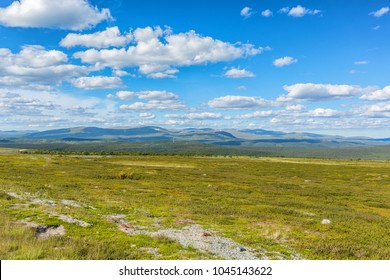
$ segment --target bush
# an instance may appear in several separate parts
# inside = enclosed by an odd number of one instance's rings
[[[141,175],[133,172],[130,172],[130,173],[126,171],[120,171],[118,174],[118,178],[122,180],[126,179],[135,180],[139,180],[143,177]]]

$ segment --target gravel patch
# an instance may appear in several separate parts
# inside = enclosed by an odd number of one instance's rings
[[[57,205],[56,204],[55,201],[46,199],[40,199],[32,196],[28,193],[22,194],[18,194],[14,192],[7,192],[8,195],[15,198],[22,200],[29,200],[27,201],[31,204],[49,206],[49,207]]]
[[[253,250],[235,242],[231,239],[219,236],[214,232],[203,229],[200,225],[192,224],[179,229],[170,228],[153,231],[148,230],[144,227],[136,226],[132,225],[125,220],[124,221],[125,215],[111,215],[106,217],[108,221],[116,223],[119,230],[127,234],[132,235],[146,234],[152,237],[165,237],[176,241],[185,247],[192,247],[198,250],[211,253],[222,259],[251,260],[260,259],[252,252]],[[268,258],[264,255],[262,255],[261,259],[266,259]]]
[[[34,222],[29,220],[31,219],[27,218],[25,219],[20,221],[20,223],[21,223],[26,226],[28,227],[37,228],[38,228],[39,224],[38,224]]]
[[[62,200],[61,201],[61,202],[63,205],[70,206],[78,208],[82,208],[81,207],[79,204],[72,200],[68,200],[64,199]]]
[[[224,259],[247,260],[254,260],[259,259],[250,249],[243,246],[228,238],[218,236],[215,234],[204,230],[200,225],[191,225],[183,227],[182,229],[172,229],[174,228],[160,230],[155,232],[149,232],[149,235],[154,237],[163,236],[174,240],[178,242],[183,246],[188,247],[190,246],[201,251],[206,251],[215,254],[215,255]]]
[[[92,225],[84,221],[76,219],[68,215],[65,215],[61,214],[56,216],[61,220],[69,223],[73,223],[78,225],[82,227],[87,227],[92,226]]]
[[[41,205],[50,206],[55,206],[56,204],[53,200],[43,199],[35,198],[31,198],[30,201],[31,204]]]
[[[7,192],[6,194],[14,198],[21,199],[21,200],[25,199],[24,196],[21,195],[14,192]]]

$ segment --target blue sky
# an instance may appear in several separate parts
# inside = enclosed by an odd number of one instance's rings
[[[258,128],[287,131],[300,131],[344,135],[359,135],[375,137],[390,137],[390,0],[337,1],[333,0],[289,1],[267,0],[225,1],[174,1],[66,0],[60,1],[40,0],[0,1],[0,130],[42,130],[66,127],[88,126],[111,127],[154,125],[170,128],[196,127],[229,128]]]

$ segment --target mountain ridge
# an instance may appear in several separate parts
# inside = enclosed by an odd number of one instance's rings
[[[271,145],[275,146],[320,147],[348,147],[365,146],[384,145],[389,144],[390,138],[377,139],[359,136],[355,137],[346,137],[335,135],[325,135],[303,132],[287,132],[258,129],[223,129],[201,128],[168,129],[156,126],[141,126],[137,127],[104,128],[98,127],[77,127],[38,131],[0,131],[0,137],[4,139],[16,138],[21,139],[55,139],[65,141],[106,141],[110,140],[134,142],[143,141],[158,141],[162,140],[175,141],[196,141],[211,144],[226,146],[267,146]]]

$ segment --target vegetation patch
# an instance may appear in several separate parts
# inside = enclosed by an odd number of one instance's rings
[[[390,229],[390,163],[383,161],[241,157],[209,156],[129,155],[33,154],[8,151],[0,155],[0,257],[4,259],[222,259],[387,259],[390,255],[390,238],[388,233]],[[40,225],[48,232],[62,231],[66,234],[54,234],[48,238],[38,238],[37,229]],[[227,248],[224,254],[220,251],[222,247]],[[124,179],[117,175],[125,173]]]

